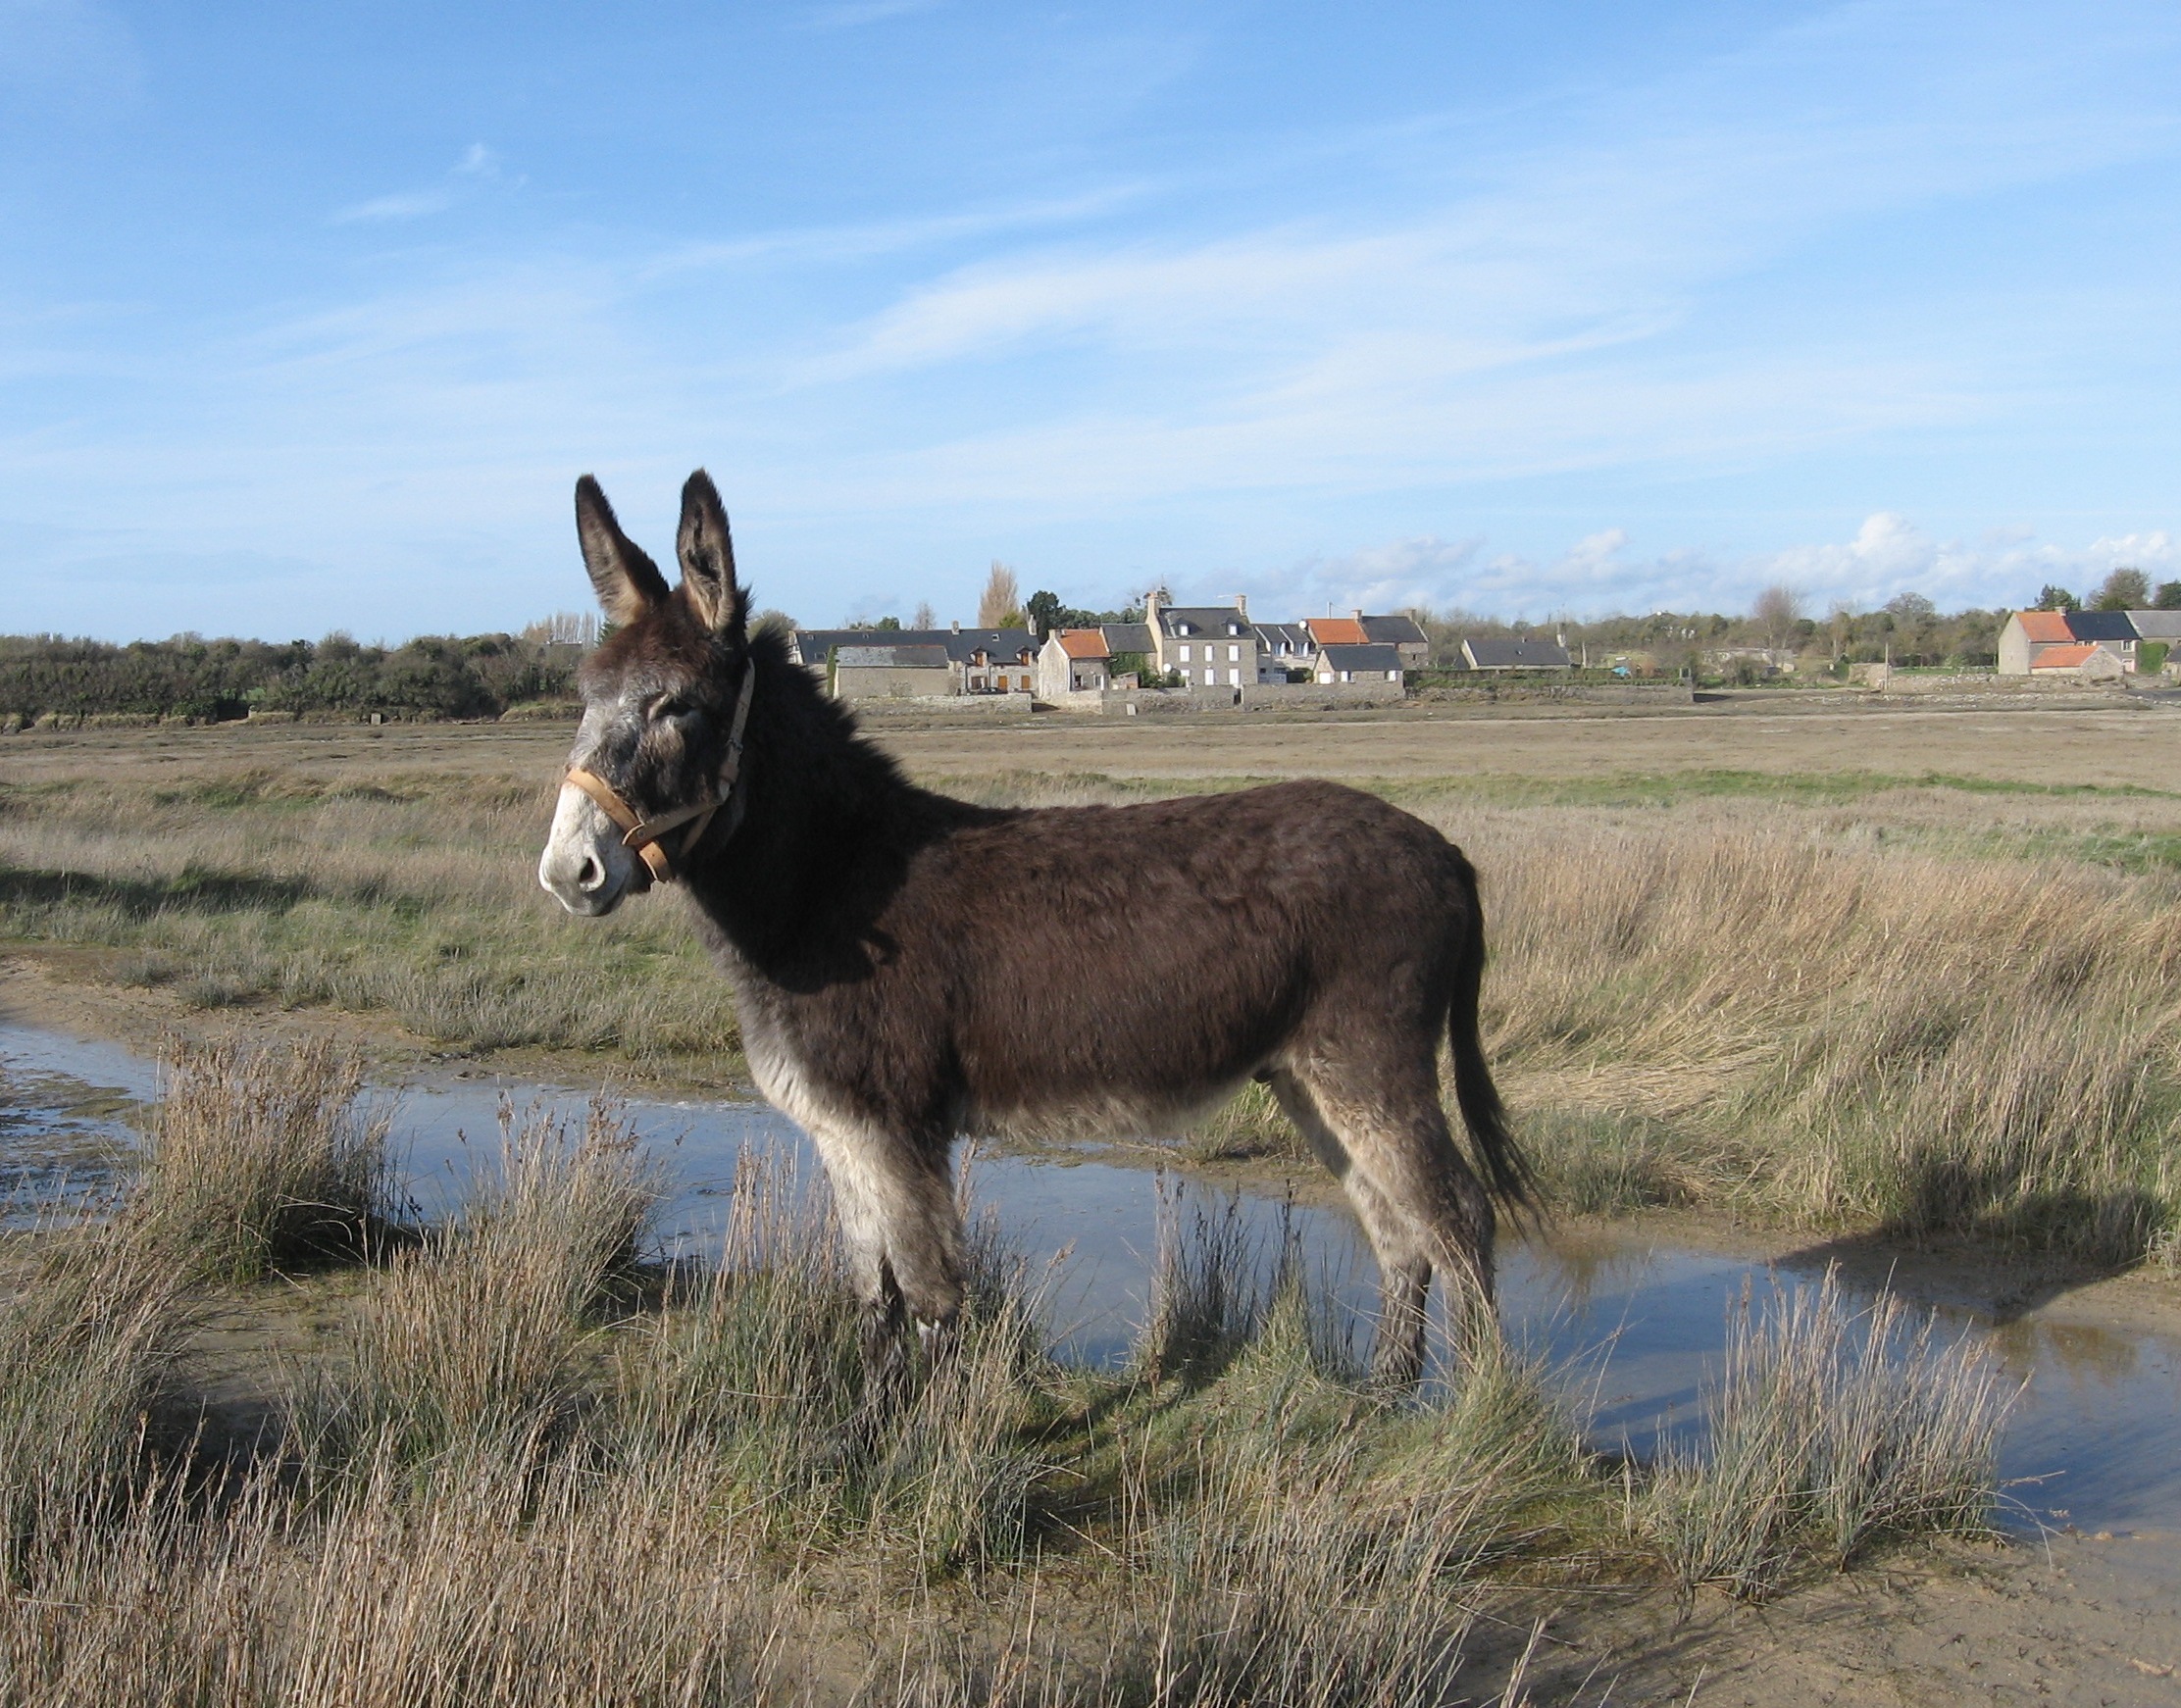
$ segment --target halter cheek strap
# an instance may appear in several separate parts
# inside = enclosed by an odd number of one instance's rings
[[[653,881],[670,882],[677,879],[676,858],[685,863],[723,807],[727,813],[725,837],[731,837],[743,820],[744,797],[738,786],[747,721],[754,690],[755,668],[746,665],[725,754],[717,776],[715,790],[708,798],[646,821],[605,779],[584,768],[570,766],[564,779],[585,793],[624,833],[622,842],[640,856],[635,888],[648,888]],[[663,838],[679,829],[683,830],[671,855]]]

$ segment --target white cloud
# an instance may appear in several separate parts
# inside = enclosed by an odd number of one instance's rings
[[[469,186],[496,181],[501,177],[501,156],[482,142],[472,144],[447,171],[445,182],[419,190],[379,196],[336,211],[330,218],[331,224],[391,223],[420,219],[447,211],[472,190]]]
[[[843,0],[843,3],[815,7],[805,16],[805,27],[830,30],[852,28],[896,18],[921,14],[938,9],[944,0]]]
[[[1869,515],[1850,539],[1799,545],[1776,551],[1721,554],[1684,548],[1643,556],[1627,530],[1614,527],[1578,539],[1556,558],[1537,562],[1516,553],[1487,554],[1482,540],[1463,541],[1453,550],[1435,540],[1401,540],[1329,561],[1310,560],[1263,578],[1265,593],[1314,612],[1325,605],[1393,609],[1414,604],[1510,619],[1640,613],[1663,609],[1744,611],[1764,587],[1785,582],[1817,611],[1838,603],[1868,611],[1906,591],[1924,594],[1944,609],[2010,607],[2028,602],[2049,582],[2084,595],[2118,566],[2140,567],[2155,581],[2181,578],[2181,541],[2165,531],[2097,538],[2081,546],[2043,541],[2019,527],[1971,540],[1936,540],[1899,513]]]

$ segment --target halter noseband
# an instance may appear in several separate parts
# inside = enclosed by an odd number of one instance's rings
[[[669,883],[677,879],[675,859],[686,862],[723,807],[727,810],[727,836],[732,836],[743,818],[744,798],[738,786],[747,719],[752,699],[755,674],[753,663],[746,663],[725,755],[717,776],[716,791],[710,798],[646,821],[603,779],[584,768],[570,766],[564,779],[582,790],[624,831],[623,843],[641,857],[635,889],[648,888],[653,880]],[[685,825],[674,855],[670,855],[662,837]]]

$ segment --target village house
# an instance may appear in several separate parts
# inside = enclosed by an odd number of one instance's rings
[[[1155,590],[1146,596],[1145,623],[1158,671],[1178,674],[1184,685],[1199,692],[1222,689],[1238,691],[1244,685],[1259,681],[1256,631],[1247,619],[1245,598],[1238,595],[1232,607],[1177,607],[1165,605],[1163,592]]]
[[[834,697],[854,701],[959,694],[958,676],[944,647],[931,643],[842,645],[831,651]]]
[[[1369,615],[1358,611],[1351,614],[1360,623],[1370,643],[1395,645],[1399,655],[1402,670],[1420,670],[1430,667],[1430,640],[1414,618],[1400,614]]]
[[[1998,648],[1998,675],[2021,677],[2048,673],[2079,675],[2088,659],[2081,649],[2087,645],[2108,651],[2126,673],[2134,671],[2139,632],[2131,612],[2024,611],[2013,612],[2000,632]]]
[[[1110,685],[1110,650],[1099,628],[1061,628],[1048,635],[1038,656],[1038,697],[1055,702],[1072,693],[1102,692]]]
[[[1472,671],[1500,673],[1572,670],[1573,662],[1565,647],[1555,642],[1532,638],[1504,639],[1465,638],[1462,643],[1462,656],[1467,668]]]
[[[1254,626],[1258,643],[1259,681],[1275,683],[1288,681],[1290,671],[1311,671],[1317,649],[1305,624],[1260,624]]]
[[[1314,679],[1321,683],[1381,681],[1398,684],[1403,681],[1403,665],[1398,649],[1393,644],[1336,644],[1320,646],[1315,663]]]
[[[841,690],[834,656],[842,648],[937,646],[945,654],[952,685],[930,691],[953,694],[1032,693],[1036,687],[1038,637],[1026,628],[963,628],[957,624],[946,629],[903,630],[865,628],[824,630],[796,629],[792,639],[792,657],[832,684],[837,697],[855,698],[857,694]]]

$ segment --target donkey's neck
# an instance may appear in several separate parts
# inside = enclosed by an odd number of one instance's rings
[[[889,757],[857,734],[851,715],[824,695],[809,670],[792,662],[776,635],[753,638],[750,665],[757,673],[744,755],[745,811],[731,839],[706,849],[688,871],[688,892],[712,937],[749,971],[785,987],[806,989],[866,974],[873,927],[904,880],[919,851],[970,825],[1005,815],[916,787]]]

